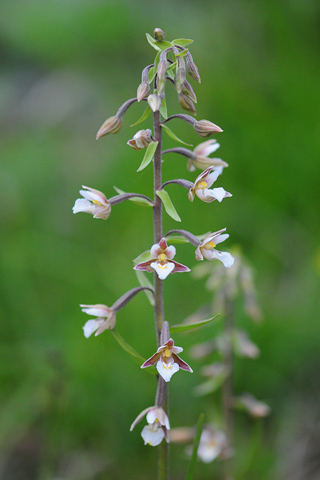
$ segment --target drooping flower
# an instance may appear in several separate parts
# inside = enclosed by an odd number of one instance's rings
[[[95,337],[107,329],[114,329],[116,322],[116,313],[110,308],[103,304],[97,304],[95,305],[80,305],[83,312],[90,315],[98,317],[87,321],[83,327],[85,337],[88,338],[90,337],[92,333],[96,332]]]
[[[222,262],[226,268],[230,268],[234,262],[234,257],[230,253],[226,252],[222,252],[215,249],[216,245],[222,242],[228,238],[230,234],[223,234],[226,230],[226,228],[218,231],[207,235],[197,248],[195,254],[196,260],[201,261],[204,257],[208,260],[212,260],[216,259]]]
[[[173,374],[177,372],[180,368],[186,371],[193,372],[190,366],[180,358],[177,354],[182,352],[184,348],[174,346],[174,341],[170,338],[168,341],[158,348],[156,353],[147,360],[144,363],[140,368],[145,368],[156,364],[158,372],[166,382],[169,382]]]
[[[164,437],[168,443],[169,442],[168,435],[168,430],[170,430],[170,426],[168,417],[162,407],[152,406],[154,407],[149,407],[141,412],[134,421],[130,427],[130,431],[140,422],[145,414],[148,424],[142,429],[141,435],[146,445],[156,446],[160,444]]]
[[[147,147],[151,141],[152,139],[152,133],[150,129],[146,129],[148,130],[141,130],[136,133],[131,140],[128,141],[127,144],[136,150],[140,150]]]
[[[153,245],[150,252],[152,259],[148,261],[141,263],[137,264],[134,268],[136,270],[141,270],[151,272],[155,271],[160,279],[163,280],[171,273],[180,272],[189,272],[190,270],[188,267],[172,260],[176,254],[176,250],[174,246],[168,246],[165,238],[162,238],[159,243]]]
[[[192,188],[188,191],[188,198],[192,203],[196,194],[202,201],[209,203],[217,199],[220,203],[225,197],[230,197],[233,195],[230,193],[225,191],[222,187],[210,189],[211,186],[216,180],[223,170],[222,166],[214,167],[216,166],[210,166],[197,177]]]
[[[228,164],[219,158],[210,158],[209,155],[217,150],[221,146],[216,140],[212,139],[213,140],[208,140],[202,143],[195,147],[194,152],[193,150],[194,157],[189,159],[187,164],[187,168],[189,171],[193,171],[197,168],[201,170],[205,170],[209,167],[216,166],[223,166],[227,168]]]
[[[85,198],[77,199],[73,207],[73,214],[83,212],[92,214],[94,218],[107,219],[110,215],[111,211],[111,207],[106,197],[103,193],[98,190],[90,188],[91,187],[82,186],[85,190],[80,190],[80,194]]]

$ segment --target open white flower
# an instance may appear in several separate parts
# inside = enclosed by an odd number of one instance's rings
[[[80,305],[83,312],[90,315],[98,317],[87,321],[83,327],[84,335],[88,339],[95,331],[95,337],[107,329],[114,329],[116,321],[116,316],[115,311],[103,304],[97,304],[95,305]]]
[[[220,203],[225,197],[230,197],[233,195],[231,193],[227,192],[221,187],[211,189],[208,187],[211,187],[223,170],[222,166],[214,167],[216,166],[210,166],[197,177],[192,188],[188,191],[188,198],[192,203],[196,194],[202,201],[209,203],[217,199]]]
[[[181,264],[173,260],[176,250],[174,246],[168,246],[165,238],[162,238],[159,243],[153,245],[150,252],[152,259],[148,261],[137,264],[134,268],[135,270],[139,270],[151,272],[155,271],[160,279],[163,280],[171,273],[180,272],[188,272],[191,270],[186,266]]]
[[[130,427],[130,431],[140,422],[144,415],[146,415],[146,419],[148,423],[143,429],[141,435],[144,441],[145,445],[155,446],[159,445],[164,437],[168,443],[168,430],[170,430],[170,426],[168,417],[165,412],[161,407],[153,406],[155,407],[150,407],[144,410],[139,414]]]
[[[140,368],[145,368],[156,364],[158,372],[166,382],[170,381],[173,374],[177,372],[180,368],[186,371],[193,372],[190,366],[180,358],[177,354],[182,352],[184,348],[180,347],[174,346],[174,341],[170,338],[166,343],[158,348],[156,353],[147,360],[144,363]]]
[[[230,234],[222,234],[227,230],[225,228],[221,230],[207,235],[197,248],[195,253],[196,259],[199,261],[205,258],[208,260],[212,260],[216,259],[222,262],[226,268],[230,268],[234,262],[234,257],[228,252],[222,252],[215,249],[216,245],[222,242],[228,238]]]
[[[83,212],[92,214],[94,218],[107,219],[110,215],[111,211],[111,207],[105,195],[101,191],[84,186],[83,187],[83,188],[87,190],[80,190],[80,194],[85,198],[77,199],[73,208],[73,214]]]

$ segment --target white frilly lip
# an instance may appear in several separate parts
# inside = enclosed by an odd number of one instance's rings
[[[166,363],[160,358],[156,366],[158,372],[165,381],[165,382],[169,382],[174,373],[178,372],[179,370],[179,366],[178,364],[174,362],[170,363]]]
[[[151,425],[146,425],[143,429],[141,433],[141,435],[144,441],[145,445],[158,446],[162,441],[165,436],[163,429],[161,427],[157,427],[155,428]]]

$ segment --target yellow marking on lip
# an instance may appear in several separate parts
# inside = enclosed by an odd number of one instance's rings
[[[209,241],[211,242],[206,243],[204,246],[205,249],[210,250],[214,248],[215,248],[216,244],[215,245],[213,241]]]
[[[100,202],[96,200],[92,200],[92,202],[98,206],[102,206],[104,205]]]
[[[170,349],[166,349],[164,352],[164,354],[168,359],[171,355],[171,353]]]
[[[203,189],[207,187],[207,183],[205,181],[201,181],[199,184],[199,187]]]
[[[163,253],[159,255],[159,259],[162,263],[162,261],[166,261],[166,255]]]

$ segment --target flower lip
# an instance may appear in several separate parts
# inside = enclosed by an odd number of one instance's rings
[[[203,201],[209,203],[215,200],[221,202],[223,198],[232,196],[232,194],[226,191],[221,187],[212,189],[208,188],[211,187],[223,170],[223,166],[217,166],[212,165],[201,173],[196,179],[194,183],[193,187],[191,187],[188,193],[188,197],[191,202],[194,200],[194,196],[196,195]]]

